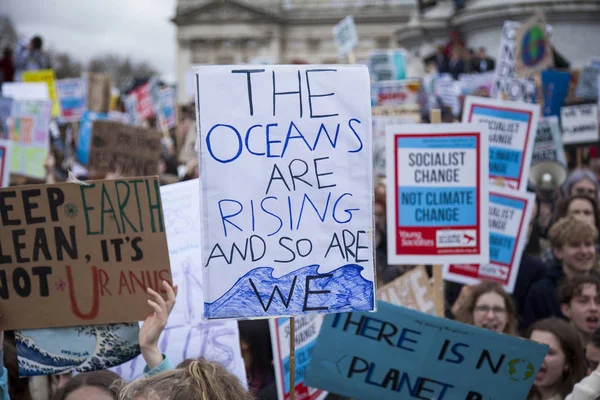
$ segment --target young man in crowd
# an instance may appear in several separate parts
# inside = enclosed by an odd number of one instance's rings
[[[571,217],[566,217],[555,223],[551,228],[548,235],[552,249],[558,263],[550,268],[546,276],[533,284],[525,300],[524,309],[523,330],[538,320],[554,316],[564,318],[559,303],[557,290],[560,283],[566,278],[573,278],[577,276],[593,274],[597,276],[592,270],[596,258],[595,245],[598,235],[597,229],[587,222]]]
[[[576,329],[579,335],[583,349],[587,346],[590,341],[591,337],[600,325],[600,279],[592,275],[585,275],[581,276],[577,276],[572,279],[565,280],[562,284],[559,291],[559,301],[561,310],[564,315]]]

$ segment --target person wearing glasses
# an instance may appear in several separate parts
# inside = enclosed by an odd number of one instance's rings
[[[468,292],[464,292],[466,297],[463,302],[459,302],[460,306],[456,311],[456,320],[465,323],[497,332],[517,336],[517,319],[515,307],[511,297],[507,294],[499,284],[492,282],[485,281],[477,285],[469,287]]]
[[[582,276],[577,276],[572,279],[565,280],[561,285],[559,289],[559,301],[562,313],[568,319],[570,323],[578,332],[582,346],[585,349],[592,335],[600,326],[600,279],[592,275],[584,275]]]

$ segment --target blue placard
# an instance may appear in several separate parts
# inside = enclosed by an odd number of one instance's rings
[[[86,111],[82,116],[79,133],[76,153],[78,161],[83,165],[87,165],[91,146],[93,122],[97,120],[104,120],[108,118],[108,115],[103,113],[98,113]]]
[[[543,112],[543,116],[558,116],[560,119],[560,111],[567,96],[571,77],[571,73],[549,70],[541,71],[542,88],[544,103]]]
[[[377,313],[345,313],[326,316],[314,349],[305,379],[306,384],[360,400],[393,400],[410,398],[448,400],[490,400],[525,399],[540,366],[548,350],[548,346],[422,313],[379,301]]]

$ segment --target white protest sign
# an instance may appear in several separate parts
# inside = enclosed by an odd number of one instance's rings
[[[387,127],[387,178],[390,183],[387,192],[387,236],[389,264],[429,264],[472,261],[484,263],[489,262],[487,213],[488,191],[488,139],[487,126],[483,124],[452,124],[399,125]]]
[[[485,123],[489,128],[489,177],[492,184],[525,191],[527,186],[532,155],[540,112],[539,105],[468,96],[465,101],[463,116],[463,122]]]
[[[599,138],[599,129],[598,108],[598,104],[581,104],[583,105],[565,106],[561,108],[562,140],[565,145],[588,144],[598,142]]]
[[[16,100],[44,100],[49,99],[49,95],[48,84],[44,82],[34,82],[30,83],[20,82],[6,82],[2,84],[2,96],[12,98]]]
[[[591,66],[587,66],[580,73],[575,93],[576,97],[582,98],[588,100],[597,100],[599,90],[598,83],[600,79],[600,67]]]
[[[520,25],[520,22],[510,21],[505,21],[502,29],[501,40],[491,91],[491,98],[503,98],[514,101],[524,101],[530,103],[535,102],[535,95],[536,87],[533,78],[518,79],[515,72],[516,66],[516,32]]]
[[[386,153],[385,136],[386,126],[391,125],[419,123],[419,115],[416,111],[416,115],[410,116],[409,115],[402,117],[382,116],[374,115],[372,116],[373,126],[373,170],[377,176],[386,176]]]
[[[197,66],[199,133],[200,142],[199,161],[202,183],[202,262],[205,281],[205,316],[210,319],[300,315],[311,312],[320,314],[356,310],[374,310],[374,270],[372,240],[373,223],[372,133],[369,76],[365,66],[327,66],[291,65],[287,66]]]
[[[377,103],[378,106],[396,106],[418,104],[419,99],[420,81],[417,79],[402,79],[404,80],[381,81],[375,83]]]
[[[443,105],[451,108],[454,116],[458,116],[460,112],[461,104],[459,97],[461,93],[459,83],[454,80],[452,76],[448,74],[444,74],[434,81],[434,92],[435,96],[440,98]]]
[[[161,187],[161,193],[173,283],[178,285],[177,301],[159,341],[159,347],[162,353],[167,355],[174,366],[188,358],[203,357],[220,363],[230,372],[237,376],[243,385],[247,384],[245,370],[240,348],[238,327],[236,321],[205,321],[201,319],[203,294],[200,236],[199,182],[198,179]],[[145,364],[143,357],[139,357],[114,369],[120,376],[129,381],[142,375]]]
[[[541,162],[554,161],[559,162],[566,167],[567,163],[561,135],[559,121],[557,116],[550,116],[539,119],[531,165]]]
[[[476,284],[484,280],[489,280],[497,282],[502,285],[507,292],[512,293],[517,277],[523,251],[527,242],[527,232],[528,226],[535,201],[535,195],[528,192],[520,192],[504,188],[492,188],[489,194],[489,226],[490,262],[482,265],[470,264],[445,265],[443,272],[445,280],[466,284]]]
[[[312,350],[319,334],[323,319],[321,315],[306,315],[295,318],[295,395],[296,399],[313,400],[322,400],[326,398],[328,393],[322,390],[308,387],[303,384],[305,371],[310,362]],[[285,318],[269,319],[270,334],[273,352],[273,357],[277,389],[278,400],[289,400],[291,390],[290,383],[290,318]]]
[[[358,37],[356,27],[352,16],[348,16],[334,26],[333,31],[334,40],[340,56],[344,57],[357,45],[358,41]]]

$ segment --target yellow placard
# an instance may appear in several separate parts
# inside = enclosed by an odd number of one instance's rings
[[[49,97],[52,101],[52,111],[51,113],[52,117],[60,117],[60,105],[57,98],[55,87],[55,72],[51,69],[44,69],[46,70],[31,71],[23,72],[22,77],[24,82],[44,82],[48,85],[48,89]]]

